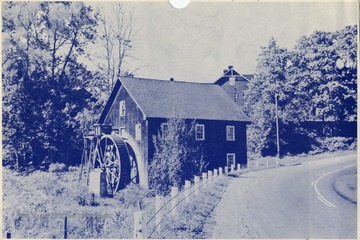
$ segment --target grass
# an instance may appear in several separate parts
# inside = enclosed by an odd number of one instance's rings
[[[78,180],[79,173],[77,168],[67,172],[48,172],[36,171],[26,176],[17,174],[16,172],[3,168],[3,237],[7,232],[11,232],[13,238],[63,238],[64,221],[64,217],[68,216],[68,238],[132,238],[133,212],[138,209],[138,202],[142,202],[142,205],[145,210],[151,209],[153,199],[150,192],[138,186],[129,186],[113,198],[108,198],[102,199],[97,197],[93,198],[88,192],[84,179],[80,183]]]
[[[139,210],[138,203],[141,202],[142,210],[146,211],[148,218],[155,213],[155,198],[152,191],[144,189],[137,185],[130,185],[118,193],[112,198],[93,198],[87,189],[84,178],[79,183],[79,168],[72,168],[68,171],[62,170],[60,165],[50,172],[36,171],[25,176],[3,167],[3,238],[9,231],[13,238],[64,238],[64,217],[68,216],[68,238],[133,238],[133,222],[134,212]],[[203,238],[203,227],[220,198],[223,190],[227,185],[229,180],[225,177],[211,182],[207,188],[201,190],[197,196],[191,196],[191,203],[183,201],[178,208],[179,213],[176,217],[168,216],[163,220],[163,231],[154,234],[152,238]],[[155,222],[151,221],[149,225],[148,234],[153,229]]]
[[[179,239],[206,238],[206,233],[203,232],[204,225],[211,220],[210,216],[220,200],[224,191],[230,182],[229,178],[225,177],[217,177],[210,182],[205,188],[200,189],[198,195],[193,194],[190,196],[191,200],[189,203],[182,201],[177,210],[177,215],[173,216],[170,214],[166,216],[162,222],[161,232],[154,232],[151,238],[166,239],[175,238]],[[153,229],[154,225],[150,228]]]
[[[279,165],[282,166],[288,166],[300,164],[305,161],[309,161],[318,160],[326,158],[331,158],[339,156],[341,156],[349,154],[355,154],[357,150],[341,150],[343,151],[331,152],[318,153],[308,154],[302,154],[295,156],[282,156],[280,160],[279,161]],[[277,157],[256,157],[254,156],[249,159],[248,163],[250,170],[257,170],[257,164],[259,165],[259,169],[264,169],[277,167],[276,166]]]
[[[347,171],[343,174],[340,175],[335,178],[333,186],[335,191],[341,196],[352,203],[357,204],[357,171],[356,169],[352,169],[348,171]]]

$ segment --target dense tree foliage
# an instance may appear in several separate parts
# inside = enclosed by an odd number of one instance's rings
[[[60,2],[5,2],[3,6],[3,65],[3,127],[4,147],[16,152],[20,165],[25,166],[29,164],[38,166],[44,162],[59,161],[69,163],[81,143],[80,135],[78,131],[79,125],[76,117],[87,105],[91,95],[84,88],[93,76],[78,60],[79,56],[85,55],[84,47],[96,37],[96,17],[91,8],[82,3]]]
[[[278,46],[275,39],[271,39],[267,47],[262,47],[258,60],[255,76],[249,83],[249,89],[246,93],[246,102],[253,122],[249,131],[249,144],[252,151],[266,155],[276,155],[275,102],[277,96],[280,127],[280,144],[283,150],[282,154],[305,152],[311,150],[311,144],[315,144],[313,135],[301,127],[300,122],[317,120],[324,121],[351,121],[356,120],[357,98],[357,88],[356,84],[357,74],[357,26],[348,26],[342,30],[334,32],[325,32],[317,31],[310,35],[301,37],[295,46],[291,51]]]
[[[251,109],[252,125],[253,128],[249,131],[249,145],[264,150],[276,143],[276,138],[274,126],[275,112],[275,96],[283,96],[285,88],[284,87],[286,81],[285,70],[287,66],[288,56],[288,52],[284,49],[279,47],[274,39],[272,38],[267,47],[263,47],[258,59],[258,63],[254,79],[249,84],[249,91],[247,92],[246,99],[248,105],[249,105],[248,109]]]
[[[2,43],[3,49],[2,53],[3,129],[3,154],[4,164],[15,165],[19,168],[36,167],[53,162],[63,162],[67,164],[72,164],[79,161],[82,147],[82,134],[86,133],[97,119],[108,97],[112,87],[110,83],[121,74],[110,75],[98,64],[95,69],[89,69],[89,63],[100,57],[92,49],[105,39],[102,26],[111,28],[111,41],[118,40],[117,44],[123,44],[122,39],[132,39],[132,16],[118,3],[114,9],[115,16],[106,16],[105,12],[91,7],[82,2],[3,2],[2,7]],[[110,70],[120,72],[124,75],[128,75],[129,69],[123,69],[122,63],[128,56],[126,47],[117,46],[110,49],[113,58],[108,61],[115,61]],[[104,22],[105,18],[115,21],[122,20],[113,26]],[[122,54],[119,61],[117,54]]]

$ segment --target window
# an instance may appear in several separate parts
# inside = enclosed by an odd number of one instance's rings
[[[226,126],[226,137],[227,141],[235,141],[235,126]]]
[[[169,127],[169,124],[165,123],[162,123],[161,126],[161,133],[164,135],[166,135],[168,131]]]
[[[227,167],[231,167],[231,165],[234,165],[234,167],[236,163],[235,154],[236,153],[228,153],[227,156]]]
[[[120,101],[119,111],[120,115],[121,116],[125,116],[125,111],[126,113],[125,108],[125,101]]]
[[[234,86],[233,91],[233,99],[235,103],[238,98],[237,90]]]
[[[136,124],[135,127],[135,140],[141,140],[141,124],[139,123],[140,124]]]
[[[234,86],[235,85],[235,81],[236,77],[234,76],[230,76],[229,79],[229,84],[230,86]]]
[[[172,140],[172,138],[173,137],[169,136],[169,124],[167,123],[162,123],[161,126],[161,131],[160,133],[162,138],[168,140]]]
[[[198,140],[205,140],[205,126],[202,124],[197,124],[195,127],[195,139]]]

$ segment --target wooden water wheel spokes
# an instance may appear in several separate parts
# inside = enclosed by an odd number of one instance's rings
[[[130,155],[130,179],[132,183],[138,184],[139,182],[138,169],[136,161],[136,159]]]
[[[100,139],[97,149],[98,153],[98,157],[96,159],[94,164],[95,168],[98,167],[102,169],[102,170],[106,172],[106,176],[108,191],[112,195],[118,190],[120,182],[121,172],[121,163],[120,154],[119,150],[118,145],[114,139],[111,136],[105,135]]]

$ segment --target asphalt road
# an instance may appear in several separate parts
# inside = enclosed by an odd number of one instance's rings
[[[334,182],[337,177],[356,167],[356,155],[349,155],[335,158],[311,161],[296,166],[282,167],[243,174],[238,178],[233,178],[223,197],[212,216],[216,223],[215,226],[209,225],[204,228],[209,238],[328,238],[357,238],[357,206],[337,194],[334,189]]]

